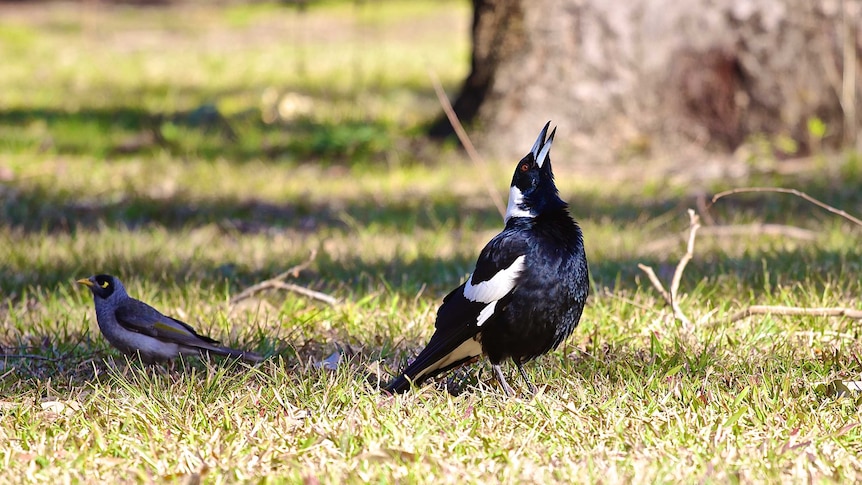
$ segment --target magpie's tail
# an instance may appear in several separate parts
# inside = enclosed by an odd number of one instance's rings
[[[383,391],[387,392],[391,394],[402,394],[411,389],[411,382],[403,375],[401,375],[391,381],[383,387]]]
[[[412,385],[418,385],[426,380],[477,359],[482,353],[481,343],[477,335],[477,331],[465,326],[454,333],[437,330],[430,340],[428,344],[420,353],[413,362],[394,379],[385,386],[383,390],[390,393],[403,393],[409,390]]]
[[[401,394],[411,389],[412,385],[418,385],[427,380],[435,377],[450,370],[477,360],[481,351],[481,347],[471,348],[470,344],[465,342],[454,350],[441,356],[436,355],[433,347],[426,348],[411,365],[406,368],[400,375],[383,387],[383,391],[394,394]],[[470,342],[477,342],[471,339]]]

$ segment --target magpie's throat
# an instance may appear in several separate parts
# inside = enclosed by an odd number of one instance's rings
[[[535,214],[525,207],[525,199],[523,193],[516,185],[511,186],[506,213],[504,217],[504,223],[508,222],[510,218],[519,217],[526,217],[530,218],[535,217]]]

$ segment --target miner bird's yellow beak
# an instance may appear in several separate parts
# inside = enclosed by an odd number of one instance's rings
[[[93,287],[94,285],[92,281],[90,279],[84,278],[85,279],[80,279],[76,281],[79,284],[89,287]]]

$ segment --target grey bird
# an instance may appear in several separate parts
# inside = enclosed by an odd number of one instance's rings
[[[239,358],[251,363],[261,362],[263,357],[255,353],[233,349],[219,345],[218,341],[199,334],[189,325],[181,321],[163,314],[149,305],[128,295],[120,279],[111,275],[101,274],[78,280],[77,283],[89,287],[94,297],[97,322],[101,332],[111,345],[128,355],[139,356],[142,361],[149,364],[171,360],[181,355],[191,355],[198,356],[208,353],[234,358]]]

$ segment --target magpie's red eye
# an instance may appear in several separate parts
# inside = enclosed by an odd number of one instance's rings
[[[520,167],[520,171],[523,172],[527,172],[529,169],[529,164],[527,163],[522,163]]]

